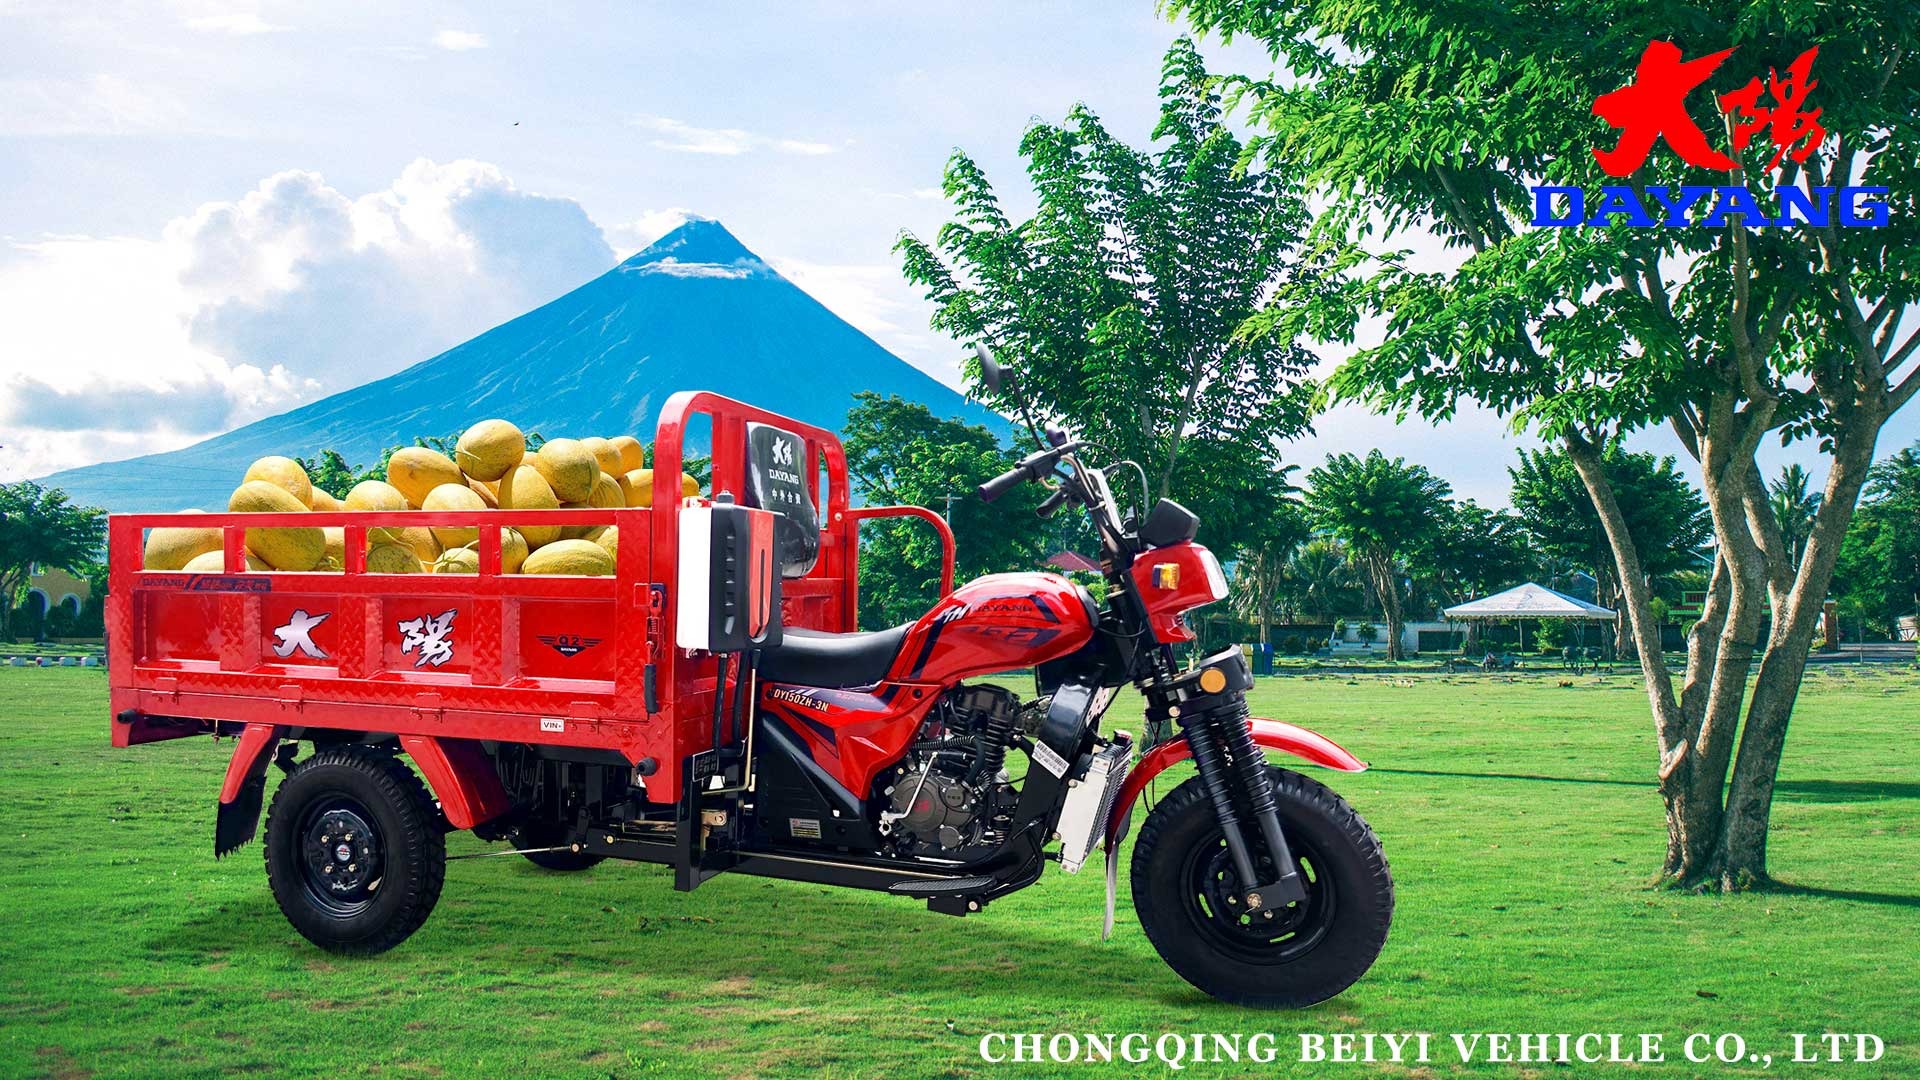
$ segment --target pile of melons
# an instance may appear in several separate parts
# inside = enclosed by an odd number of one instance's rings
[[[526,510],[651,507],[654,475],[644,464],[644,447],[633,437],[546,440],[537,451],[528,451],[522,431],[505,420],[493,419],[473,425],[457,441],[454,460],[427,447],[404,447],[389,458],[385,481],[364,480],[340,499],[314,486],[297,461],[276,455],[253,462],[228,502],[228,511],[239,513],[297,513],[313,511]],[[506,573],[590,575],[613,575],[618,543],[618,527],[522,525],[501,529],[502,567]],[[366,570],[377,573],[478,573],[478,528],[441,526],[367,529]],[[244,540],[247,569],[257,571],[341,571],[344,566],[344,529],[337,527],[247,528]],[[220,572],[224,569],[222,533],[218,528],[169,527],[150,530],[142,564],[148,570]],[[698,495],[698,483],[684,477],[682,495]]]

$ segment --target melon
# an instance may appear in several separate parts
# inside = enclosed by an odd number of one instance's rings
[[[604,549],[617,563],[618,526],[603,526],[593,529],[584,538],[595,543]]]
[[[290,527],[286,528],[248,528],[245,533],[245,547],[274,569],[290,571],[307,571],[319,566],[325,555],[325,536],[318,527]],[[284,488],[263,480],[252,480],[243,483],[230,497],[228,510],[237,513],[309,513],[307,505]]]
[[[345,540],[343,527],[321,527],[325,543],[325,551],[320,568],[336,571],[344,570],[345,564]]]
[[[263,481],[282,488],[298,500],[303,508],[311,507],[313,489],[305,470],[293,459],[282,456],[267,456],[254,461],[245,472],[242,482]]]
[[[426,497],[434,488],[444,484],[464,484],[464,479],[456,464],[444,455],[424,447],[407,447],[396,451],[387,463],[387,481],[404,496],[408,505],[413,508],[421,508]]]
[[[653,469],[647,468],[630,471],[626,475],[629,507],[648,507],[652,506],[653,488]],[[697,496],[700,492],[699,483],[693,476],[682,473],[682,496],[687,497]]]
[[[432,572],[436,574],[477,574],[479,569],[479,560],[477,551],[467,547],[446,549],[433,565]]]
[[[502,510],[544,510],[557,509],[560,504],[554,493],[536,469],[525,464],[515,469],[499,482],[498,501]],[[533,526],[521,524],[516,526],[530,548],[537,548],[560,539],[562,529],[558,526]]]
[[[501,529],[502,571],[509,574],[520,573],[530,552],[527,542],[518,530],[510,527]]]
[[[404,545],[396,543],[380,543],[369,547],[366,556],[366,571],[370,573],[420,573],[423,569],[421,562],[412,549]]]
[[[591,541],[583,539],[563,539],[540,547],[529,556],[523,567],[523,572],[529,574],[598,576],[612,575],[615,570],[614,560],[604,548]]]
[[[316,486],[312,488],[309,503],[310,508],[315,511],[339,511],[345,508],[340,500],[327,491]]]
[[[562,502],[585,502],[592,490],[600,469],[595,456],[583,443],[570,439],[547,440],[533,457],[533,466],[546,482],[555,498]]]
[[[350,490],[342,506],[347,511],[371,511],[394,512],[410,510],[406,498],[398,489],[383,481],[369,480],[360,483]],[[368,529],[367,534],[368,545],[384,542],[399,542],[399,529]]]
[[[486,510],[486,505],[482,497],[462,482],[440,485],[428,494],[421,507],[425,511],[469,511]],[[472,526],[434,526],[431,531],[442,547],[448,549],[458,548],[477,540],[477,528]]]
[[[620,467],[615,472],[620,474],[645,467],[644,447],[638,439],[632,436],[620,435],[608,440],[619,453],[621,461]]]
[[[623,471],[621,452],[610,440],[598,437],[590,437],[580,441],[595,458],[597,466],[604,475]]]
[[[485,482],[469,478],[466,482],[468,487],[481,497],[484,504],[491,509],[498,508],[497,489],[497,483],[491,482]]]
[[[490,419],[474,425],[461,435],[456,445],[455,465],[470,478],[482,481],[496,481],[521,463],[525,450],[525,439],[520,429],[506,420]]]
[[[394,537],[392,541],[411,550],[422,564],[430,564],[436,560],[442,552],[442,548],[431,530],[425,527],[413,526],[393,531]]]
[[[224,573],[224,554],[220,551],[211,551],[200,554],[179,568],[184,572],[203,573]],[[244,553],[245,570],[257,572],[271,571],[272,567],[252,554]]]
[[[596,526],[590,525],[569,525],[561,528],[560,533],[561,539],[578,539],[583,538]],[[571,503],[563,503],[560,508],[564,510],[587,510],[593,508],[585,502],[573,502]]]
[[[204,553],[221,551],[224,544],[222,530],[218,528],[168,528],[154,528],[148,534],[143,554],[142,568],[148,570],[173,571],[184,569],[191,560]]]

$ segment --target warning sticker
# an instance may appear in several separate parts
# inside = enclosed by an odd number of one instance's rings
[[[805,838],[816,839],[821,838],[821,825],[819,819],[789,818],[789,829],[790,835],[796,838]]]

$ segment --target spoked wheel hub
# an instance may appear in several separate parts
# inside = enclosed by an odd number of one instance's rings
[[[1324,858],[1300,837],[1288,836],[1307,895],[1303,900],[1281,907],[1260,908],[1250,905],[1223,837],[1218,834],[1189,850],[1183,871],[1187,912],[1194,925],[1216,948],[1249,964],[1283,964],[1302,957],[1320,943],[1333,923],[1338,899],[1333,878],[1322,872]],[[1278,877],[1264,852],[1256,860],[1257,872]]]
[[[351,798],[335,797],[310,808],[301,831],[303,882],[315,903],[336,916],[350,915],[367,908],[379,887],[384,871],[384,849],[370,811]]]

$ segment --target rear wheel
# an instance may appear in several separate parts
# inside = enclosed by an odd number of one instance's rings
[[[1379,844],[1368,824],[1331,790],[1299,773],[1268,767],[1282,829],[1308,892],[1304,900],[1285,908],[1249,911],[1213,807],[1197,777],[1184,783],[1154,808],[1143,828],[1132,856],[1131,881],[1136,911],[1150,942],[1177,974],[1210,995],[1235,1004],[1271,1008],[1298,1008],[1322,1002],[1346,989],[1371,966],[1386,941],[1394,903],[1393,881]],[[1266,881],[1279,876],[1262,852],[1255,867]],[[1257,830],[1247,827],[1250,843],[1257,843]]]
[[[574,872],[586,870],[604,861],[605,856],[570,850],[540,850],[567,846],[566,831],[560,826],[550,822],[529,821],[515,828],[507,839],[533,864],[547,870],[557,872]]]
[[[391,754],[359,745],[323,749],[298,766],[279,786],[267,815],[265,861],[272,892],[288,920],[307,939],[329,951],[366,954],[382,952],[402,942],[422,925],[436,904],[445,879],[444,832],[436,807],[416,774]]]

